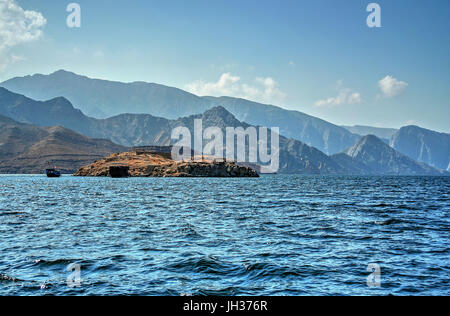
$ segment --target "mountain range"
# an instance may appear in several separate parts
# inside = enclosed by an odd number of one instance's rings
[[[382,128],[366,126],[358,125],[354,125],[356,126],[341,126],[344,128],[351,132],[351,133],[356,134],[361,136],[365,136],[372,135],[376,136],[384,141],[389,144],[389,142],[393,135],[398,132],[398,129],[388,128]]]
[[[450,134],[440,133],[415,126],[407,126],[402,128],[392,136],[390,143],[391,147],[417,161],[423,162],[431,166],[444,170],[450,171]]]
[[[47,168],[57,166],[63,173],[73,173],[80,167],[115,152],[121,152],[127,150],[126,147],[115,144],[110,141],[101,139],[93,139],[74,132],[61,126],[47,127],[42,127],[18,122],[4,116],[0,116],[0,173],[13,173],[18,174],[37,173],[41,173]]]
[[[364,137],[353,146],[342,153],[334,155],[331,157],[340,164],[343,168],[347,168],[350,173],[357,174],[382,175],[442,175],[446,173],[422,163],[419,163],[392,148],[376,136],[370,135]]]
[[[98,119],[87,117],[71,105],[69,101],[61,97],[46,101],[36,101],[10,92],[4,88],[0,88],[0,115],[4,115],[25,123],[43,126],[60,125],[92,138],[108,139],[125,147],[154,145],[161,146],[171,145],[171,133],[174,128],[180,126],[189,127],[193,136],[194,119],[202,119],[204,128],[212,126],[217,126],[223,129],[227,127],[241,127],[246,128],[251,125],[239,121],[223,107],[217,107],[207,111],[203,114],[186,117],[175,120],[171,120],[146,114],[123,114],[106,119]],[[322,152],[299,141],[280,136],[280,159],[282,164],[280,169],[281,173],[333,174],[346,173],[343,169]]]
[[[239,120],[255,126],[280,127],[280,133],[286,137],[295,139],[314,147],[327,154],[337,153],[353,145],[361,136],[352,133],[344,128],[298,111],[289,111],[276,106],[263,104],[237,98],[225,97],[200,97],[182,90],[153,83],[138,82],[126,83],[103,80],[93,79],[63,70],[59,70],[49,75],[37,74],[30,76],[12,78],[0,84],[9,90],[24,95],[35,100],[44,101],[62,96],[66,98],[77,108],[90,117],[103,119],[109,117],[122,114],[125,108],[127,113],[136,114],[145,114],[172,119],[203,113],[207,110],[217,106],[222,106],[230,112]]]
[[[117,151],[132,146],[161,145],[171,145],[171,131],[178,126],[184,126],[189,128],[193,134],[194,119],[202,119],[204,128],[215,126],[219,127],[223,130],[227,127],[248,127],[252,125],[240,121],[224,107],[215,107],[200,114],[172,120],[145,114],[123,114],[106,119],[97,119],[86,116],[79,110],[75,109],[67,99],[60,97],[45,101],[36,101],[0,88],[0,114],[24,123],[27,128],[31,128],[29,124],[40,125],[48,133],[54,130],[61,131],[61,127],[50,130],[46,126],[59,125],[64,126],[64,134],[72,133],[80,139],[80,143],[88,143],[93,139],[107,139],[121,145],[109,142],[102,153],[110,150]],[[280,135],[280,173],[327,174],[368,174],[443,175],[441,171],[410,159],[399,153],[374,136],[358,139],[355,146],[359,146],[357,150],[348,149],[339,155],[329,156],[317,149],[297,140],[288,138]],[[95,152],[89,149],[84,151],[77,147],[83,153]],[[376,168],[372,163],[373,159],[379,162]],[[16,138],[19,143],[22,138],[19,134]],[[360,142],[367,139],[363,147]],[[51,148],[51,144],[47,141],[46,146]],[[7,161],[11,161],[11,157],[6,157]],[[21,152],[18,156],[25,154]],[[67,152],[71,152],[68,147]],[[69,146],[78,146],[74,144]],[[6,159],[0,156],[2,160]]]

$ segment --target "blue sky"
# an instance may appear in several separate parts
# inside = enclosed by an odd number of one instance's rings
[[[272,0],[196,0],[162,1],[132,0],[126,1],[80,0],[82,24],[80,29],[69,29],[66,24],[66,6],[72,1],[36,0],[0,0],[0,2],[14,2],[23,9],[40,13],[47,23],[36,26],[41,32],[5,47],[0,44],[0,80],[35,73],[50,73],[61,68],[92,77],[123,81],[148,81],[181,88],[198,94],[229,95],[248,98],[304,112],[338,124],[354,125],[359,124],[386,127],[399,127],[409,124],[414,124],[449,133],[450,101],[450,0],[414,0],[376,1],[381,7],[381,28],[368,28],[366,6],[373,1],[351,0]]]

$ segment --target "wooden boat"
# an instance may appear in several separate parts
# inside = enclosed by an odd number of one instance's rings
[[[46,173],[47,177],[52,178],[57,178],[61,177],[61,172],[55,169],[46,169]]]

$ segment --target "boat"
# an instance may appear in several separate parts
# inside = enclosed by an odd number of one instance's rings
[[[47,177],[52,178],[56,178],[61,177],[61,172],[55,169],[46,169],[46,173]]]

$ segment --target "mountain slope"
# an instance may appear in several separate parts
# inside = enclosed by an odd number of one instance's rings
[[[383,140],[385,139],[390,140],[393,135],[398,131],[397,129],[389,128],[381,128],[366,126],[356,125],[354,126],[341,126],[344,128],[351,132],[351,133],[356,134],[362,136],[373,135]]]
[[[40,127],[29,124],[19,123],[6,117],[0,116],[0,173],[43,173],[46,168],[56,165],[65,173],[73,173],[81,166],[90,163],[111,153],[125,151],[127,148],[102,139],[92,139],[76,133],[72,131],[59,126],[53,127]]]
[[[343,167],[353,166],[357,169],[364,169],[368,174],[379,175],[450,175],[446,173],[422,163],[417,162],[406,156],[398,152],[373,135],[368,135],[363,138],[353,146],[342,153],[331,157]]]
[[[138,82],[128,83],[123,83],[97,79],[93,79],[70,72],[60,70],[48,75],[36,74],[32,76],[14,78],[4,82],[0,85],[12,91],[42,101],[61,96],[66,97],[73,104],[89,116],[104,118],[123,113],[126,108],[131,113],[138,113],[157,114],[164,117],[176,118],[180,115],[192,114],[187,107],[191,104],[201,104],[201,98],[181,90],[151,83]]]
[[[322,120],[296,111],[289,111],[275,106],[262,104],[242,99],[226,97],[219,98],[209,97],[199,97],[182,90],[161,85],[141,82],[125,83],[94,79],[61,70],[49,75],[38,74],[31,76],[13,78],[0,84],[7,89],[34,99],[43,101],[57,97],[63,96],[78,108],[89,115],[98,118],[105,118],[110,116],[119,115],[124,112],[138,114],[146,114],[173,119],[202,113],[208,109],[217,106],[222,106],[235,115],[237,119],[255,125],[280,128],[280,133],[289,138],[294,138],[329,154],[337,153],[354,144],[361,137],[351,133],[345,129]]]
[[[86,135],[89,135],[94,127],[94,120],[86,116],[79,110],[75,109],[67,99],[60,97],[45,101],[37,101],[18,94],[13,93],[5,89],[0,87],[0,115],[6,116],[23,123],[28,123],[43,126],[49,126],[60,125]]]
[[[450,134],[440,133],[415,126],[408,126],[400,129],[391,139],[390,145],[398,151],[415,160],[420,161],[440,169],[450,171]]]
[[[347,171],[342,169],[339,165],[322,152],[297,140],[287,138],[280,135],[279,139],[280,153],[280,168],[279,173],[321,174],[341,174]],[[203,128],[207,128],[213,126],[221,128],[225,136],[225,128],[230,127],[241,127],[245,129],[253,125],[241,122],[223,107],[216,107],[201,114],[184,118],[171,122],[171,128],[179,126],[184,126],[189,128],[193,135],[193,125],[194,119],[201,119],[203,123]]]
[[[280,134],[288,138],[299,140],[328,154],[337,153],[352,145],[362,137],[353,134],[345,129],[318,118],[296,111],[290,111],[274,106],[261,104],[247,100],[227,97],[213,98],[215,97],[204,97],[204,99],[209,100],[213,106],[222,106],[235,115],[238,120],[254,125],[280,128]]]

